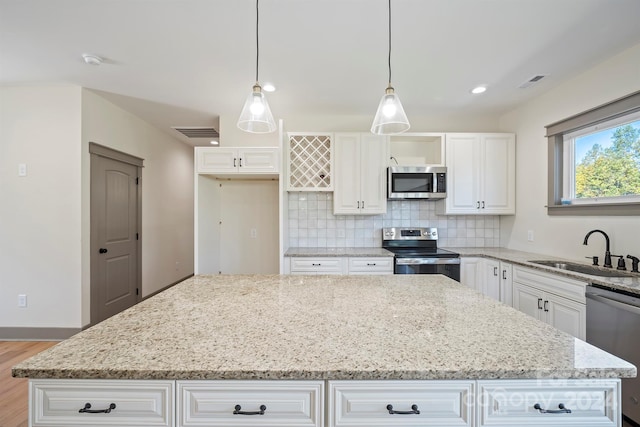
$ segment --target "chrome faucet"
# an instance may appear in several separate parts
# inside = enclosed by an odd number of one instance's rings
[[[596,229],[587,233],[587,235],[585,236],[583,244],[586,245],[588,244],[588,240],[591,234],[595,233],[596,232],[601,233],[604,237],[606,241],[606,245],[604,262],[603,266],[608,268],[612,268],[610,249],[610,241],[609,237],[604,231],[597,229]]]

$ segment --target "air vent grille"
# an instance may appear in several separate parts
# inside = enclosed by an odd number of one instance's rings
[[[172,128],[189,138],[217,138],[220,136],[218,131],[211,127],[175,127]]]
[[[548,76],[548,74],[537,74],[539,75],[535,75],[517,87],[522,88],[527,88],[537,83],[544,78]]]

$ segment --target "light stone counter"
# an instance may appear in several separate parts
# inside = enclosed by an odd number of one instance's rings
[[[568,277],[603,286],[628,292],[640,296],[640,273],[623,272],[624,277],[607,277],[584,274],[528,262],[534,260],[555,260],[559,262],[577,262],[574,260],[561,258],[526,252],[501,248],[481,248],[444,248],[452,251],[460,253],[461,257],[486,257],[504,261],[534,269],[550,272]],[[600,269],[610,270],[603,267]]]
[[[440,275],[336,276],[223,275],[193,277],[13,367],[13,376],[37,378],[140,379],[354,379],[362,380],[387,379],[612,378],[636,376],[636,367],[624,361]]]
[[[286,257],[394,257],[393,253],[385,249],[376,247],[361,247],[355,248],[351,247],[343,248],[304,248],[294,247],[287,250],[285,254]]]

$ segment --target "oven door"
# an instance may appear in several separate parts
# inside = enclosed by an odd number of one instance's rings
[[[422,258],[396,258],[394,265],[394,274],[441,274],[460,282],[460,258]]]

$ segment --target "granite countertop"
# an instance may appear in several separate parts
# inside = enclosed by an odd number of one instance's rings
[[[564,262],[581,263],[574,260],[503,248],[445,248],[458,253],[463,257],[486,257],[504,261],[534,269],[545,271],[590,283],[624,291],[640,296],[640,273],[622,272],[622,277],[607,277],[585,274],[542,265],[528,262],[532,260],[555,260],[559,262]],[[604,270],[612,270],[602,267],[600,268]]]
[[[352,247],[330,248],[326,247],[320,248],[294,247],[287,250],[284,256],[289,257],[394,257],[393,253],[385,249],[377,247]]]
[[[629,363],[440,275],[328,276],[256,275],[220,276],[193,277],[13,367],[13,376],[34,378],[137,379],[356,379],[360,380],[411,379],[595,378],[634,377],[637,369]]]

